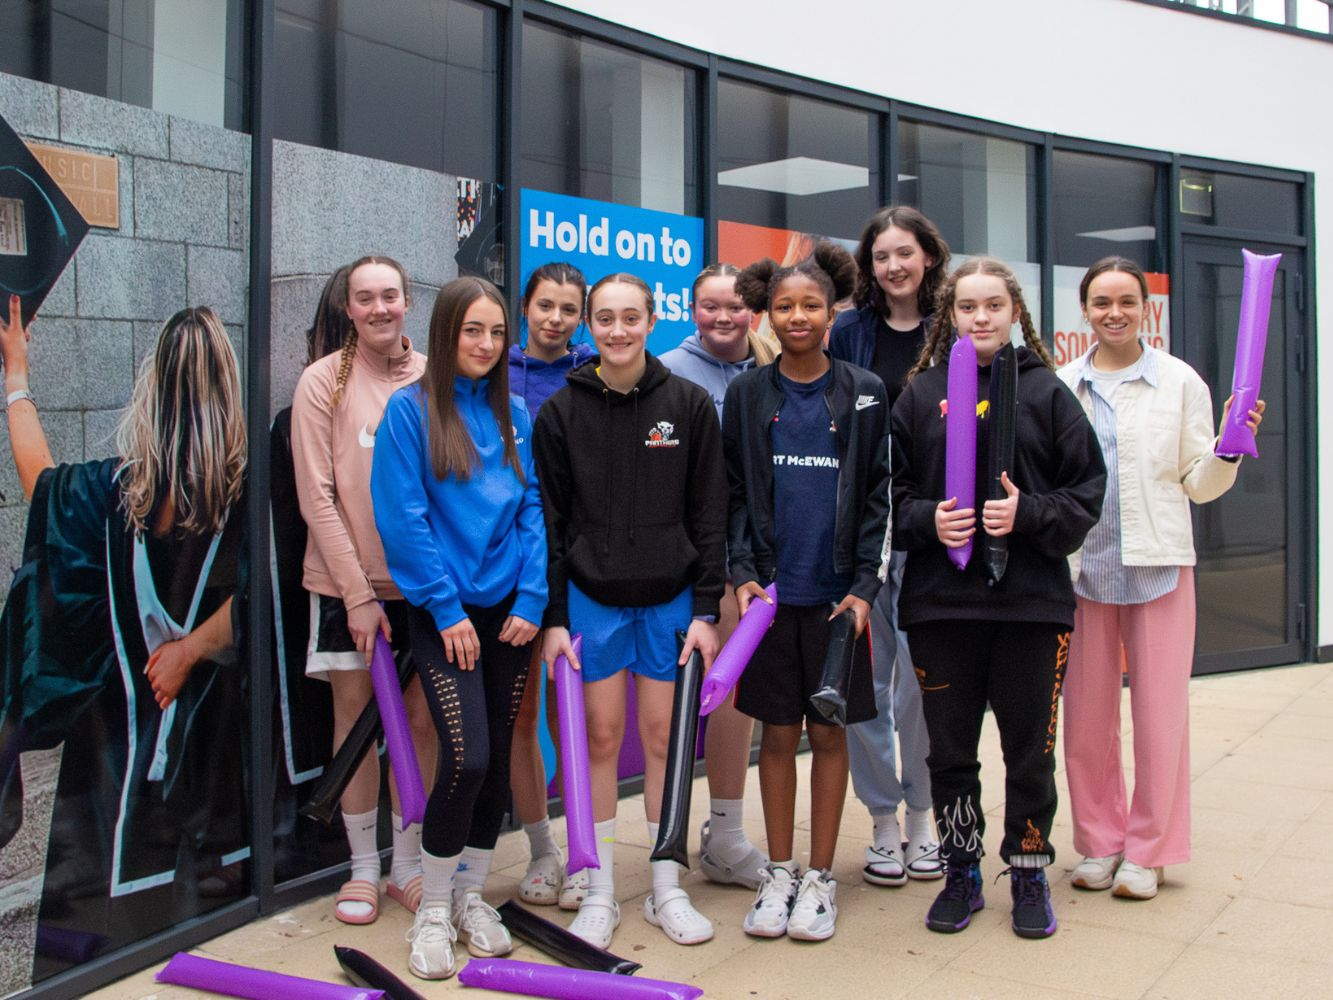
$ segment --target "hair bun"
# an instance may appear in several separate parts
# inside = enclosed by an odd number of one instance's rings
[[[778,263],[771,258],[765,258],[746,267],[736,278],[736,291],[746,306],[754,312],[762,312],[768,308],[769,286],[773,276],[779,268]]]
[[[836,301],[840,301],[851,295],[855,287],[857,271],[855,261],[850,252],[840,245],[829,241],[821,241],[813,248],[812,257],[816,265],[828,275],[833,285]]]

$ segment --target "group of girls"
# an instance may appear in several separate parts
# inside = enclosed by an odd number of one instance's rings
[[[370,697],[365,661],[380,633],[414,664],[405,700],[429,796],[423,825],[405,825],[396,812],[388,894],[414,912],[409,968],[424,979],[451,976],[457,936],[474,955],[504,955],[513,945],[499,916],[481,897],[510,787],[533,854],[520,897],[577,910],[571,931],[606,948],[621,918],[614,883],[618,757],[631,695],[636,701],[650,842],[657,839],[676,668],[697,650],[708,668],[735,619],[776,583],[777,613],[729,707],[713,717],[707,744],[712,813],[702,832],[702,866],[708,877],[757,890],[742,926],[752,936],[824,940],[836,931],[834,855],[849,772],[875,826],[862,877],[879,886],[944,877],[926,924],[936,931],[961,931],[981,905],[982,808],[977,748],[985,707],[994,709],[1007,766],[1003,857],[1011,875],[1014,931],[1035,938],[1055,932],[1048,887],[1058,701],[1066,678],[1079,723],[1066,747],[1080,863],[1073,884],[1143,899],[1154,894],[1160,868],[1189,856],[1185,704],[1194,619],[1187,500],[1217,497],[1235,480],[1235,463],[1213,456],[1208,389],[1187,367],[1137,340],[1147,284],[1134,264],[1115,258],[1093,266],[1080,291],[1095,346],[1056,377],[1012,271],[994,259],[973,258],[946,276],[950,249],[930,221],[911,208],[888,208],[871,218],[855,255],[826,243],[798,263],[708,267],[693,286],[697,334],[659,361],[645,350],[655,322],[651,289],[633,274],[608,274],[589,288],[576,268],[552,263],[533,272],[522,295],[527,347],[514,346],[504,299],[488,281],[464,277],[444,286],[434,304],[424,358],[402,333],[410,283],[396,261],[366,257],[346,269],[345,311],[352,329],[340,350],[310,364],[297,389],[291,427],[302,511],[311,529],[304,568],[313,620],[307,670],[333,681],[336,743]],[[583,674],[598,867],[569,880],[549,824],[537,729],[541,666],[563,655]],[[970,337],[978,358],[978,482],[988,465],[990,365],[1019,326],[1016,444],[1001,499],[944,496],[948,355],[955,337]],[[367,761],[342,797],[353,875],[337,896],[337,917],[353,924],[375,919],[379,904],[375,763]],[[682,945],[710,940],[714,927],[692,904],[673,861],[654,862],[644,917]],[[847,614],[858,637],[847,701],[848,734],[811,709],[836,617]],[[1115,710],[1122,641],[1135,688],[1136,737],[1146,744],[1133,806],[1125,810]],[[763,722],[759,772],[769,858],[744,837],[740,804],[753,719]],[[1009,539],[1009,571],[993,585],[976,558],[960,574],[947,557],[979,529]],[[797,748],[804,731],[812,750],[810,862],[802,873],[794,847]],[[1145,421],[1170,410],[1180,439],[1146,441]],[[762,311],[782,350],[776,357],[750,326]],[[1083,573],[1075,588],[1066,559],[1083,546]],[[835,304],[855,292],[858,307],[832,324]],[[596,351],[570,341],[585,321]]]

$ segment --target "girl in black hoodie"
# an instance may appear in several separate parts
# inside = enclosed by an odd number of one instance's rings
[[[927,927],[940,932],[960,932],[983,905],[980,866],[984,828],[977,749],[986,704],[994,709],[1006,765],[1005,832],[1000,855],[1010,867],[1014,931],[1022,937],[1048,937],[1057,929],[1043,869],[1055,859],[1049,836],[1056,808],[1054,752],[1058,701],[1073,622],[1074,596],[1066,560],[1100,516],[1106,472],[1095,434],[1073,394],[1054,375],[1049,354],[1034,329],[1012,270],[996,260],[975,257],[957,269],[942,288],[927,342],[892,413],[894,547],[908,552],[899,612],[913,652],[931,747],[928,763],[947,879],[927,917]],[[979,525],[991,536],[1008,536],[1008,568],[997,584],[988,582],[978,537],[975,554],[961,573],[949,560],[948,550],[964,546],[977,532],[976,501],[984,497],[990,430],[990,364],[1018,322],[1027,348],[1019,348],[1014,463],[1001,480],[1007,497],[983,503]],[[956,334],[972,338],[978,358],[977,498],[945,496],[948,358]]]
[[[654,321],[652,292],[639,277],[614,273],[597,281],[587,296],[587,320],[599,355],[570,374],[567,383],[540,410],[535,428],[534,451],[547,524],[549,597],[543,655],[549,667],[562,652],[583,673],[599,869],[590,871],[588,892],[570,929],[584,940],[606,949],[619,920],[612,873],[617,795],[617,763],[626,720],[627,669],[635,673],[639,730],[645,757],[644,798],[650,842],[656,842],[677,666],[698,648],[708,669],[718,648],[715,626],[724,585],[726,494],[719,427],[712,399],[702,388],[674,375],[644,349]],[[680,944],[697,944],[713,937],[713,925],[690,904],[674,861],[652,862],[653,893],[645,903],[644,917]],[[582,664],[572,655],[570,632],[583,633]],[[688,633],[678,661],[675,631]]]

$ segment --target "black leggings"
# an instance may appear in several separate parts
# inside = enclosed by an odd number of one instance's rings
[[[463,607],[480,640],[481,655],[472,672],[446,660],[441,636],[429,612],[412,607],[410,617],[412,652],[441,744],[437,775],[426,808],[422,834],[423,850],[438,857],[452,857],[467,847],[494,849],[509,799],[510,746],[529,667],[531,643],[516,647],[499,641],[497,637],[512,607],[514,594],[492,608]]]
[[[921,624],[907,629],[914,667],[922,689],[922,704],[930,742],[928,759],[933,802],[941,839],[941,855],[949,864],[964,864],[981,858],[985,819],[982,803],[978,746],[987,703],[994,710],[1005,766],[1005,821],[1000,854],[1007,864],[1024,855],[1049,865],[1055,856],[1049,837],[1057,805],[1055,754],[1058,700],[1069,649],[1069,629],[1052,623],[951,620]]]

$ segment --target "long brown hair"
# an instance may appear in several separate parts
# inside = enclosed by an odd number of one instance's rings
[[[854,255],[857,267],[857,284],[854,302],[859,307],[870,306],[877,315],[888,315],[888,304],[885,294],[875,277],[873,269],[873,243],[886,228],[897,227],[913,234],[924,253],[933,259],[933,264],[926,268],[917,293],[919,310],[924,317],[931,313],[940,287],[944,281],[951,255],[949,245],[933,222],[916,208],[900,205],[881,208],[867,222]]]
[[[466,313],[475,302],[484,297],[498,305],[504,318],[506,330],[505,344],[487,378],[487,398],[504,443],[504,458],[522,482],[524,476],[515,441],[510,405],[507,352],[512,340],[512,330],[504,298],[494,284],[480,277],[469,276],[456,279],[443,286],[437,295],[430,319],[426,367],[421,381],[433,472],[438,479],[453,477],[467,481],[478,462],[476,447],[455,404],[455,380],[458,374],[458,344]]]
[[[1122,256],[1114,255],[1099,259],[1087,271],[1080,282],[1079,295],[1080,305],[1086,308],[1088,293],[1092,281],[1103,273],[1112,272],[1122,272],[1131,275],[1139,286],[1144,304],[1151,298],[1145,274],[1137,263]]]
[[[957,283],[963,277],[975,274],[993,275],[1002,279],[1011,299],[1020,312],[1019,322],[1024,335],[1024,343],[1050,370],[1055,368],[1054,360],[1034,327],[1018,281],[1011,269],[1001,261],[987,257],[976,257],[970,259],[955,270],[941,286],[935,306],[934,318],[919,357],[907,376],[907,382],[934,364],[946,361],[951,347],[954,328],[953,313]]]
[[[247,436],[236,355],[221,321],[208,306],[183,309],[166,321],[154,351],[144,359],[131,398],[118,426],[117,445],[120,456],[120,506],[136,533],[151,530],[151,521],[163,502],[171,502],[175,535],[209,535],[222,530],[229,509],[240,497],[247,460]]]

